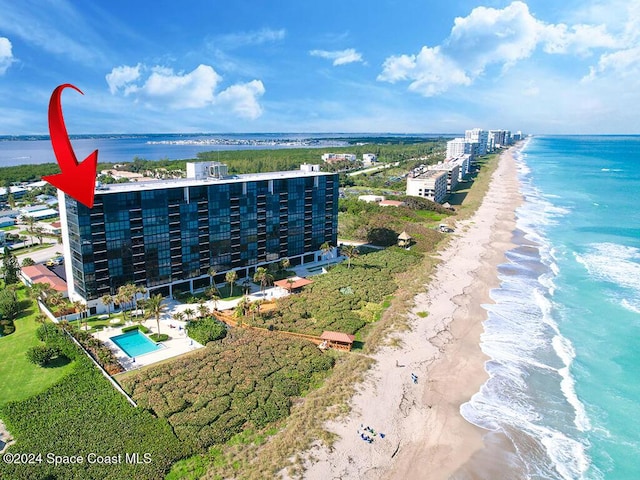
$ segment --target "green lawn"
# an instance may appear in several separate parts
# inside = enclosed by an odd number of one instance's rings
[[[43,368],[28,362],[25,353],[27,349],[39,343],[35,335],[38,324],[34,319],[37,314],[37,310],[31,301],[27,299],[25,290],[22,286],[19,291],[19,298],[25,305],[29,305],[14,322],[16,329],[14,333],[0,339],[0,406],[12,401],[25,399],[43,391],[58,381],[73,370],[73,362],[60,366]]]

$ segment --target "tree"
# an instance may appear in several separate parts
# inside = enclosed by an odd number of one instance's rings
[[[43,227],[39,225],[36,225],[33,229],[33,233],[36,237],[38,240],[40,245],[42,245],[43,241],[44,231]]]
[[[348,262],[347,264],[347,268],[350,268],[351,264],[351,260],[359,255],[359,251],[357,247],[354,245],[344,245],[341,249],[342,254],[344,254],[347,258]]]
[[[204,318],[208,316],[210,312],[209,313],[209,309],[207,306],[204,302],[202,302],[197,306],[198,316],[200,318]]]
[[[208,275],[210,276],[211,285],[215,290],[217,293],[218,297],[221,297],[221,294],[215,282],[215,277],[218,273],[216,269],[211,267],[208,271]]]
[[[290,260],[289,258],[285,257],[280,262],[280,266],[282,270],[287,270],[290,266],[291,265]]]
[[[119,303],[123,312],[123,316],[126,321],[125,306],[133,301],[135,295],[136,285],[129,283],[119,287],[116,297],[117,302]]]
[[[255,282],[260,284],[261,288],[261,292],[265,293],[264,292],[266,285],[272,283],[274,278],[272,274],[264,267],[258,267],[255,272],[253,278]]]
[[[21,310],[20,306],[15,290],[12,288],[6,288],[1,290],[0,291],[0,316],[5,319],[11,320],[15,319],[18,314]]]
[[[191,317],[193,317],[195,313],[193,309],[192,308],[188,308],[183,311],[183,312],[186,317],[187,317],[187,321],[190,321]]]
[[[333,248],[329,242],[324,242],[324,243],[320,245],[320,249],[323,253],[322,254],[323,257],[328,258],[329,254],[331,253],[332,249]],[[328,261],[327,259],[327,263],[328,265]]]
[[[260,308],[259,302],[256,301],[251,303],[248,308],[250,313],[252,314],[252,320],[255,324],[255,316],[256,312],[259,312]]]
[[[29,296],[35,301],[39,311],[42,311],[40,304],[40,302],[44,302],[45,297],[49,294],[54,291],[50,284],[43,283],[35,283],[28,287],[27,291]]]
[[[106,294],[101,297],[101,302],[107,307],[108,311],[108,316],[110,319],[111,308],[113,301],[114,303],[114,298],[112,295]]]
[[[27,225],[27,231],[29,235],[30,241],[30,245],[33,245],[33,238],[35,223],[35,219],[31,216],[27,216],[25,220],[25,222]]]
[[[8,247],[5,247],[4,251],[2,272],[6,286],[7,285],[18,283],[19,279],[18,274],[20,267],[17,259]]]
[[[295,282],[296,281],[291,278],[287,278],[287,283],[289,294],[293,293],[292,292],[292,287]]]
[[[210,287],[205,290],[205,295],[210,298],[213,302],[214,306],[214,308],[216,311],[218,306],[218,302],[220,299],[219,292],[220,291],[216,292],[218,290],[211,287]]]
[[[237,272],[235,270],[231,270],[226,273],[225,278],[226,282],[228,282],[230,287],[230,296],[233,296],[233,285],[236,281],[238,278]]]
[[[173,314],[172,317],[173,320],[182,322],[185,318],[185,314],[182,312],[178,311]]]
[[[152,296],[145,302],[146,309],[145,318],[150,318],[155,317],[157,324],[157,331],[158,337],[160,334],[160,316],[165,310],[167,306],[163,303],[164,299],[161,294],[157,294]]]
[[[45,314],[39,313],[34,319],[36,322],[44,326],[46,324],[47,318]],[[45,328],[43,328],[45,335],[45,342],[48,342],[48,330],[45,326]]]
[[[31,258],[29,257],[27,257],[22,260],[21,265],[22,267],[31,266],[35,265],[35,261]]]

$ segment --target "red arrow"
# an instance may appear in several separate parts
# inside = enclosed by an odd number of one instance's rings
[[[53,92],[49,104],[48,117],[50,137],[55,156],[61,170],[60,174],[42,177],[43,179],[91,209],[94,203],[95,185],[98,149],[79,163],[74,152],[65,126],[61,105],[61,93],[65,88],[70,87],[83,94],[81,90],[70,84],[64,84],[57,87]]]

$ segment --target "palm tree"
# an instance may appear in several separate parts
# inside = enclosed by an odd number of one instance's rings
[[[201,302],[198,307],[197,309],[199,318],[204,318],[208,316],[210,312],[207,306],[204,302]]]
[[[180,321],[180,322],[184,321],[185,315],[183,312],[177,311],[179,312],[175,312],[172,317],[174,319],[172,320]]]
[[[84,304],[80,301],[75,301],[74,300],[73,305],[75,312],[79,314],[77,319],[78,323],[78,331],[80,331],[80,320],[82,316],[81,314],[83,305]]]
[[[252,320],[255,324],[255,316],[256,312],[259,312],[260,307],[259,302],[255,301],[257,302],[252,302],[248,307],[249,312],[252,314]]]
[[[285,257],[280,261],[280,265],[282,270],[287,270],[290,266],[291,264],[289,258]]]
[[[255,272],[253,279],[255,283],[260,283],[261,288],[261,292],[264,292],[265,287],[273,281],[273,276],[266,268],[262,267],[258,267]]]
[[[221,294],[215,282],[215,277],[218,273],[216,269],[212,267],[212,268],[209,269],[208,274],[210,276],[211,280],[211,285],[216,291],[218,296],[221,297]]]
[[[355,245],[344,245],[341,249],[341,253],[343,253],[347,258],[348,259],[348,263],[347,268],[350,268],[352,258],[354,258],[358,256],[359,255],[359,251]]]
[[[228,282],[230,287],[230,296],[233,296],[233,285],[234,283],[238,278],[237,272],[235,270],[231,270],[226,273],[225,278],[226,282]]]
[[[112,295],[106,294],[101,297],[101,302],[107,307],[108,311],[108,316],[110,319],[110,316],[111,306],[114,301],[114,297]]]
[[[219,290],[217,294],[215,289],[211,287],[205,290],[205,294],[213,301],[214,309],[217,310],[218,308],[218,302],[220,299],[219,292]]]
[[[144,286],[140,285],[131,285],[130,290],[131,288],[131,292],[134,302],[135,307],[136,311],[138,309],[137,298],[138,294],[145,295],[147,294],[147,290]]]
[[[287,282],[289,294],[293,293],[292,292],[292,287],[295,282],[296,281],[291,278],[287,278]]]
[[[27,231],[29,235],[30,241],[30,245],[33,245],[33,237],[34,231],[35,219],[31,216],[27,216],[25,222],[26,220],[27,227]]]
[[[155,317],[157,324],[157,334],[159,338],[160,332],[160,317],[166,308],[166,305],[163,303],[164,299],[161,294],[151,295],[146,301],[145,304],[145,319]]]
[[[327,258],[330,253],[331,253],[332,249],[333,248],[329,242],[324,242],[324,243],[320,245],[320,249],[323,253],[322,254],[323,257]],[[328,259],[327,261],[327,266],[328,264]]]
[[[31,298],[35,300],[39,311],[42,311],[40,304],[40,301],[44,301],[44,297],[54,291],[52,287],[48,284],[42,283],[33,283],[28,289],[28,293]]]
[[[195,313],[193,309],[192,308],[188,308],[183,311],[185,316],[187,317],[187,321],[190,321],[191,317],[194,316]]]
[[[44,234],[44,230],[42,226],[38,225],[34,226],[32,232],[35,235],[38,240],[40,245],[42,245],[43,238]]]

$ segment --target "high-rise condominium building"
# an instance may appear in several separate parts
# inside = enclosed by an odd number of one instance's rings
[[[225,272],[235,269],[239,279],[253,274],[256,267],[288,257],[292,265],[320,260],[320,247],[325,241],[335,247],[337,239],[338,174],[320,172],[316,165],[302,165],[301,170],[230,176],[224,164],[201,162],[187,165],[187,178],[183,179],[104,185],[96,188],[94,206],[90,209],[59,191],[60,211],[70,299],[86,301],[91,314],[104,309],[99,300],[104,294],[114,294],[121,285],[132,283],[146,287],[151,292],[172,295],[177,291],[192,291],[209,285],[211,267],[218,272],[218,282],[223,281]]]

